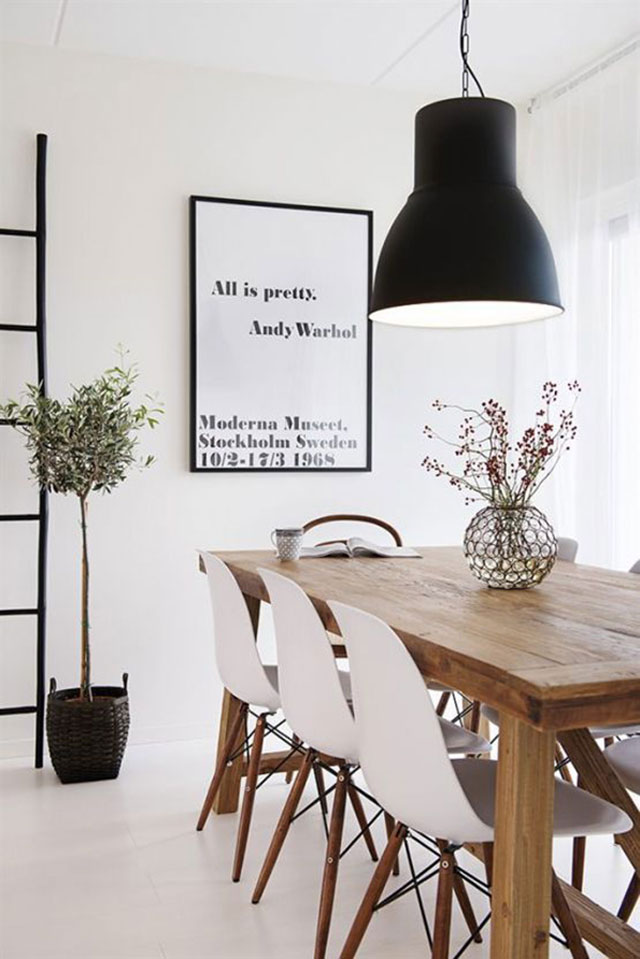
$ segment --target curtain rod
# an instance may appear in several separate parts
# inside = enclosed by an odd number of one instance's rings
[[[531,98],[528,103],[527,112],[531,113],[540,107],[545,100],[554,101],[606,69],[625,57],[640,49],[640,36],[637,37],[612,51],[569,79],[542,92]]]

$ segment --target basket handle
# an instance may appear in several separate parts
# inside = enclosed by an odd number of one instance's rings
[[[125,671],[122,675],[122,678],[123,686],[126,693],[128,690],[128,682],[129,674]]]
[[[50,686],[49,691],[51,695],[57,691],[57,683],[55,678],[51,676],[50,681]]]

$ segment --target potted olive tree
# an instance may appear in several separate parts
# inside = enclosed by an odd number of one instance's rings
[[[139,459],[137,452],[138,435],[143,428],[155,426],[162,411],[149,396],[146,403],[135,405],[132,394],[139,374],[135,366],[125,366],[122,354],[120,364],[109,369],[89,384],[73,388],[66,402],[43,396],[39,386],[28,384],[23,402],[12,400],[0,407],[0,415],[25,437],[31,471],[40,486],[54,493],[73,494],[78,498],[81,536],[81,659],[79,687],[58,690],[53,678],[47,704],[47,735],[51,760],[62,783],[117,778],[129,730],[129,707],[126,672],[122,687],[92,686],[89,605],[90,572],[87,533],[88,499],[95,492],[109,493],[126,478],[132,467],[147,468],[153,461],[153,456]]]

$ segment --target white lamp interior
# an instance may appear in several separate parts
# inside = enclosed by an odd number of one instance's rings
[[[485,327],[524,323],[559,315],[563,312],[562,308],[551,304],[511,301],[474,301],[468,300],[412,304],[375,311],[370,314],[372,320],[391,325],[410,327],[439,328],[464,328]]]

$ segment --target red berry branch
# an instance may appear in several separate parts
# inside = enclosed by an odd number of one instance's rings
[[[463,414],[456,439],[448,440],[437,433],[428,424],[423,430],[427,437],[444,443],[453,449],[455,455],[461,462],[457,471],[450,469],[441,461],[431,456],[426,457],[422,464],[427,471],[447,478],[452,486],[466,492],[466,504],[484,499],[497,507],[512,508],[525,507],[553,471],[564,452],[569,450],[577,434],[574,409],[581,388],[576,380],[567,384],[567,391],[572,401],[570,407],[555,410],[559,399],[558,385],[552,382],[543,383],[541,395],[541,405],[535,415],[534,424],[526,429],[518,441],[511,444],[509,437],[509,424],[506,409],[493,399],[483,402],[480,410],[468,409],[436,400],[432,405],[437,411],[456,410]]]

